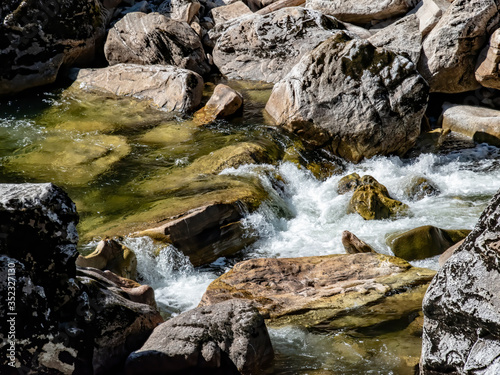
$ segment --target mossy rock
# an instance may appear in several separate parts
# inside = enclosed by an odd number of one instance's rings
[[[404,194],[406,198],[413,201],[417,201],[429,196],[435,196],[440,194],[440,190],[435,183],[425,177],[421,176],[414,176],[408,183],[404,191]]]
[[[442,254],[447,249],[467,236],[470,230],[445,230],[432,226],[428,225],[415,228],[411,230],[401,233],[395,233],[387,237],[386,242],[395,255],[406,260],[411,260],[424,259]]]

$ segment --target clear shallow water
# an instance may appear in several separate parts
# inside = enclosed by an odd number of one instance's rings
[[[171,246],[160,246],[145,238],[124,238],[125,244],[136,252],[142,281],[154,287],[158,303],[166,315],[175,315],[195,307],[209,283],[230,268],[236,261],[253,257],[293,257],[344,253],[340,238],[343,230],[349,230],[380,252],[390,254],[384,238],[389,234],[423,225],[433,225],[447,229],[471,229],[490,198],[500,187],[500,151],[496,148],[480,144],[476,148],[442,156],[424,155],[412,160],[396,158],[375,158],[357,165],[348,165],[344,173],[319,182],[310,172],[289,162],[277,165],[249,166],[225,170],[220,174],[228,176],[258,176],[273,198],[246,218],[245,224],[259,233],[261,239],[233,259],[220,259],[211,265],[195,269],[184,256]],[[269,93],[268,88],[262,89],[255,85],[238,86],[244,93],[246,100],[244,118],[200,128],[186,119],[155,111],[135,101],[61,95],[61,90],[35,93],[29,99],[0,103],[0,182],[34,182],[50,180],[64,187],[76,203],[82,220],[79,228],[81,235],[104,223],[119,220],[136,210],[141,210],[155,198],[141,190],[141,185],[162,173],[186,167],[197,158],[227,145],[250,140],[277,140],[285,146],[294,142],[267,126],[261,111]],[[411,374],[420,352],[420,339],[400,329],[386,327],[380,331],[313,333],[294,328],[272,329],[271,334],[277,357],[268,374]],[[345,214],[351,194],[338,195],[336,191],[338,181],[342,176],[354,172],[371,175],[387,187],[391,195],[409,205],[412,215],[396,220],[366,221],[354,214]],[[13,168],[12,160],[19,160],[33,152],[50,155],[46,160],[59,162],[50,138],[61,137],[70,150],[73,144],[87,140],[90,148],[80,148],[85,158],[79,159],[83,172],[79,185],[72,181],[72,174],[63,169],[76,163],[44,163],[34,168],[28,163],[19,163]],[[403,195],[406,185],[412,176],[426,176],[440,188],[442,194],[415,202],[408,201]],[[126,145],[126,155],[87,176],[86,166],[93,165],[92,156],[106,155],[95,149],[93,139],[112,150],[115,145]],[[437,268],[437,262],[436,258],[412,263],[419,266]],[[82,251],[94,249],[97,242],[81,243]]]

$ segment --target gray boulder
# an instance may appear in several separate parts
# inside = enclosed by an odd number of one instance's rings
[[[128,14],[113,26],[108,35],[104,50],[107,61],[112,65],[120,63],[151,65],[155,64],[170,65],[191,70],[202,75],[209,72],[210,68],[198,34],[185,22],[176,21],[158,13],[145,14],[137,12]]]
[[[473,90],[479,87],[474,73],[478,55],[485,44],[490,34],[498,25],[500,18],[498,10],[498,2],[494,0],[455,0],[450,6],[437,24],[428,35],[424,41],[422,48],[422,54],[419,64],[419,70],[429,84],[431,92],[458,93]]]
[[[252,302],[234,299],[209,306],[199,307],[173,318],[157,327],[143,346],[128,357],[126,364],[126,375],[159,374],[221,374],[261,374],[263,366],[267,364],[273,357],[274,353],[264,320]]]
[[[325,147],[337,155],[354,162],[377,155],[397,154],[402,155],[413,145],[420,132],[420,123],[427,105],[428,89],[426,82],[415,70],[415,65],[405,58],[390,51],[375,48],[372,44],[364,40],[353,39],[344,32],[339,31],[315,49],[304,56],[288,75],[275,85],[266,106],[267,111],[278,125],[298,135],[312,147]]]
[[[319,44],[330,37],[336,30],[344,28],[338,21],[319,12],[298,7],[281,9],[275,12],[265,15],[254,14],[240,18],[237,22],[232,22],[221,31],[217,28],[210,34],[215,38],[219,35],[213,53],[214,63],[225,76],[232,79],[262,80],[269,82],[276,82],[285,76],[304,54],[312,50]]]
[[[500,369],[500,298],[498,292],[500,288],[500,193],[498,191],[480,217],[474,229],[464,242],[443,265],[429,286],[423,302],[424,320],[422,353],[420,367],[420,375],[455,374],[498,374]]]

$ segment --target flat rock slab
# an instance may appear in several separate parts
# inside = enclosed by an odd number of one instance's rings
[[[268,259],[254,259],[237,263],[233,269],[210,284],[199,305],[208,305],[234,298],[242,298],[254,301],[262,315],[269,321],[270,326],[296,325],[320,329],[332,329],[365,327],[390,320],[399,319],[420,310],[423,295],[435,272],[431,270],[413,267],[402,259],[381,254],[365,253],[296,258]]]
[[[204,82],[201,76],[189,70],[166,65],[117,64],[109,67],[97,69],[81,69],[76,74],[76,80],[74,84],[85,90],[96,91],[121,96],[129,96],[152,101],[155,105],[164,110],[171,111],[186,112],[193,111],[199,104],[201,100]]]

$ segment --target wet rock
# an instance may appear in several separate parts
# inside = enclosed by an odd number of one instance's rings
[[[488,45],[481,51],[476,65],[475,76],[477,80],[483,87],[487,87],[495,89],[500,89],[500,74],[499,70],[500,56],[500,30],[496,30],[490,37]]]
[[[170,65],[190,70],[202,75],[211,71],[199,37],[187,23],[174,20],[157,13],[148,14],[137,12],[127,14],[124,18],[117,22],[109,32],[105,45],[105,55],[108,62],[112,65],[121,63],[149,65]]]
[[[419,71],[430,85],[431,92],[457,93],[473,90],[479,87],[474,75],[477,58],[486,41],[488,36],[497,26],[499,21],[498,6],[495,0],[455,0],[444,14],[438,23],[425,39],[422,48],[422,54],[419,64]]]
[[[471,138],[478,143],[488,143],[496,146],[500,146],[500,111],[488,108],[460,105],[448,105],[444,107],[442,126],[443,130],[450,130],[454,132],[459,133]]]
[[[203,373],[218,374],[262,374],[262,367],[270,361],[274,355],[270,339],[263,318],[251,302],[236,299],[209,306],[201,307],[191,310],[173,318],[157,327],[143,346],[138,350],[132,353],[127,360],[126,371],[127,375],[142,374],[178,374],[181,370],[183,374],[199,374]]]
[[[76,261],[76,265],[82,267],[92,267],[101,270],[108,270],[119,276],[129,279],[136,279],[137,275],[137,260],[135,254],[125,246],[112,239],[106,239],[99,242],[96,249],[90,254],[86,256],[79,255]]]
[[[420,310],[421,299],[435,271],[412,267],[405,261],[398,258],[380,254],[364,253],[299,258],[253,259],[241,262],[235,265],[232,270],[212,282],[207,289],[200,304],[204,306],[235,298],[242,298],[254,301],[261,313],[271,326],[296,325],[312,328],[329,329],[368,327],[381,322],[401,318]]]
[[[360,239],[352,233],[346,230],[342,234],[342,244],[344,248],[348,254],[367,253],[376,253],[376,251],[369,245]]]
[[[424,259],[441,254],[456,243],[464,238],[469,234],[470,230],[447,230],[428,225],[429,226],[423,226],[401,233],[392,234],[387,237],[386,242],[395,255],[408,261],[420,259]]]
[[[437,154],[444,154],[469,148],[473,148],[477,145],[471,138],[456,132],[453,132],[448,129],[439,128],[429,132],[423,133],[418,138],[414,147],[407,154],[408,157],[417,157],[422,154],[434,153]]]
[[[243,104],[243,99],[242,95],[228,86],[223,84],[218,84],[215,88],[213,93],[209,100],[203,108],[195,113],[194,117],[195,121],[201,124],[206,124],[218,118],[222,118],[230,116],[236,113],[240,109]]]
[[[159,5],[157,12],[167,17],[177,21],[181,21],[191,23],[198,13],[201,7],[201,3],[196,0],[166,0]]]
[[[76,245],[78,240],[76,229],[78,218],[74,204],[62,190],[51,184],[0,184],[0,274],[14,276],[16,296],[14,304],[9,304],[10,311],[16,313],[16,334],[15,367],[24,374],[102,374],[117,373],[130,352],[141,346],[154,327],[163,320],[155,308],[145,304],[132,302],[123,291],[105,279],[82,274],[76,269],[75,262],[77,255]],[[8,359],[4,357],[0,362],[0,373],[9,373]],[[8,290],[8,278],[1,278],[0,290]],[[0,309],[0,317],[7,321],[7,309]]]
[[[422,39],[422,35],[419,29],[419,21],[416,15],[409,15],[379,31],[368,39],[369,42],[376,47],[379,47],[387,49],[405,57],[415,64],[419,62]]]
[[[101,92],[121,96],[131,96],[149,100],[160,108],[168,111],[189,112],[194,110],[200,103],[203,90],[203,79],[197,74],[191,71],[171,66],[159,65],[118,64],[110,67],[95,69],[82,69],[77,72],[75,85],[85,90]]]
[[[413,201],[417,201],[425,198],[426,197],[440,195],[440,190],[435,183],[425,177],[421,176],[413,176],[407,184],[404,190],[404,194],[406,198]]]
[[[319,12],[298,7],[280,9],[275,12],[265,15],[256,14],[244,17],[228,26],[223,25],[210,32],[213,38],[217,40],[213,53],[214,63],[225,76],[232,79],[245,79],[272,82],[277,82],[286,75],[305,53],[312,50],[320,43],[327,39],[338,29],[344,28],[338,21]]]
[[[409,60],[392,52],[376,48],[368,42],[363,40],[351,39],[346,33],[339,31],[312,51],[305,55],[286,77],[276,84],[266,106],[266,110],[278,125],[298,135],[312,147],[325,147],[337,155],[354,162],[377,155],[397,154],[402,155],[413,145],[420,132],[420,123],[427,104],[427,85]]]
[[[446,12],[450,5],[450,2],[446,0],[423,0],[421,5],[415,14],[419,20],[419,29],[423,36],[428,34],[436,25],[441,18],[442,15]]]
[[[394,0],[379,2],[381,1],[359,0],[306,0],[306,7],[312,9],[317,10],[325,14],[333,16],[342,21],[351,22],[357,24],[362,24],[377,20],[382,20],[386,19],[407,13],[411,8],[411,2],[404,0]]]
[[[15,93],[32,87],[44,85],[54,82],[60,69],[75,64],[87,64],[93,60],[99,41],[105,35],[105,25],[108,12],[98,0],[62,0],[48,3],[39,1],[20,1],[8,0],[2,2],[0,16],[0,34],[3,38],[0,42],[0,60],[2,64],[0,75],[0,95]]]
[[[375,220],[386,219],[397,216],[404,215],[410,209],[407,205],[397,200],[391,198],[385,186],[381,184],[372,177],[367,175],[362,177],[360,181],[360,186],[356,188],[348,206],[348,212],[353,213],[357,212],[359,214],[366,220]]]
[[[437,273],[426,294],[423,303],[423,310],[425,314],[420,374],[480,373],[493,374],[498,372],[498,359],[500,343],[500,300],[497,292],[500,285],[499,255],[500,221],[500,193],[497,192],[481,215],[474,229],[459,248]]]
[[[216,25],[223,23],[230,20],[238,18],[244,15],[252,14],[252,12],[246,4],[241,1],[237,1],[227,5],[223,6],[214,8],[211,10],[212,16]]]
[[[361,178],[358,173],[353,173],[346,176],[345,176],[339,180],[337,188],[337,191],[339,195],[344,194],[351,191],[355,191],[357,187],[361,184]]]

